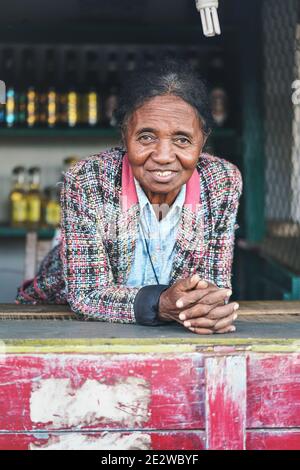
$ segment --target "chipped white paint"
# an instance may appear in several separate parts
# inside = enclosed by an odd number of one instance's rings
[[[151,438],[150,434],[134,432],[127,435],[111,432],[109,433],[104,433],[100,435],[92,435],[76,433],[68,433],[52,436],[49,439],[46,443],[42,445],[30,444],[30,450],[147,450],[151,449]]]
[[[128,377],[110,385],[101,383],[96,380],[87,379],[79,388],[72,387],[69,379],[58,379],[54,378],[42,380],[34,384],[30,399],[30,413],[32,422],[39,423],[51,423],[51,429],[90,426],[101,422],[102,424],[116,422],[128,427],[139,426],[148,420],[148,408],[150,400],[150,390],[147,381],[141,378]]]
[[[238,356],[230,356],[226,357],[222,357],[219,361],[213,357],[207,360],[210,361],[210,373],[219,378],[216,381],[211,383],[210,394],[211,399],[216,400],[216,394],[219,390],[220,382],[227,385],[224,388],[224,393],[226,393],[234,403],[238,403],[244,397],[246,376],[246,368],[242,366],[245,358]],[[226,364],[226,367],[220,367],[220,362]],[[220,375],[222,378],[220,381]]]
[[[206,444],[207,449],[229,449],[233,450],[246,449],[246,357],[242,356],[220,356],[207,358],[205,362],[205,375],[206,379],[205,402],[206,415],[205,422],[205,426],[207,431]]]
[[[1,355],[4,354],[2,355],[6,354],[6,345],[4,341],[2,340],[0,340],[0,353]]]

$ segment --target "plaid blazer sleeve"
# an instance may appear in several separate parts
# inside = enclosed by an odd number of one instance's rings
[[[61,202],[62,206],[62,237],[61,254],[63,262],[63,268],[67,294],[67,300],[73,311],[87,318],[91,318],[101,321],[125,323],[136,323],[134,312],[134,300],[139,289],[116,285],[114,281],[108,255],[105,251],[100,224],[102,223],[96,216],[96,212],[92,205],[93,195],[85,190],[79,174],[69,172],[65,176]]]
[[[239,201],[242,191],[243,186],[241,173],[236,166],[228,162],[224,162],[225,170],[215,187],[216,188],[214,200],[212,204],[214,225],[212,232],[212,236],[208,245],[206,256],[208,261],[205,267],[204,278],[222,288],[232,288],[232,266],[234,250],[236,223],[235,225],[239,205]]]
[[[17,295],[15,301],[18,304],[38,304],[42,303],[51,304],[66,304],[65,285],[62,273],[62,265],[60,255],[60,245],[57,245],[51,250],[43,260],[36,275],[33,279],[28,279],[24,281],[17,291]]]

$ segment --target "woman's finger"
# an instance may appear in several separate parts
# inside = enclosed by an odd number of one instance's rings
[[[201,289],[195,289],[188,292],[184,292],[181,296],[176,302],[176,304],[177,308],[181,308],[188,307],[196,303],[203,298],[210,292],[219,290],[214,288],[208,287],[209,288]]]
[[[184,321],[191,320],[195,318],[207,316],[207,315],[214,306],[210,306],[208,305],[202,304],[199,302],[194,305],[194,306],[182,311],[179,315],[179,319],[180,319]],[[211,318],[212,320],[215,318]]]
[[[232,332],[236,331],[236,327],[232,325],[230,326],[225,328],[214,332],[216,334],[232,333]]]
[[[213,331],[211,329],[199,328],[195,328],[191,327],[190,329],[189,327],[189,330],[196,334],[205,335],[209,335],[213,334]]]
[[[223,329],[230,326],[236,319],[238,315],[236,314],[238,313],[233,313],[233,314],[216,322],[213,328],[214,331],[222,330]]]
[[[215,307],[211,309],[207,315],[207,317],[213,320],[219,320],[226,317],[230,315],[234,312],[238,310],[239,306],[239,304],[235,302],[231,302],[229,303],[224,305],[220,305]]]
[[[201,300],[201,303],[210,305],[219,303],[223,301],[231,296],[232,292],[230,289],[219,289],[218,287],[218,289],[214,291],[212,290],[205,295]]]
[[[223,300],[231,295],[232,291],[228,289],[223,289],[211,287],[206,289],[198,289],[188,292],[183,295],[177,300],[176,305],[179,308],[183,308],[191,306],[194,304],[199,302],[210,305],[215,304]]]
[[[226,317],[233,313],[235,303],[231,303],[223,305],[213,305],[203,304],[199,302],[191,308],[185,310],[179,314],[179,319],[186,321],[189,321],[199,317],[206,317],[212,320],[218,320],[221,318]]]
[[[217,322],[216,320],[212,320],[207,318],[208,317],[199,317],[192,320],[190,320],[184,321],[184,326],[188,328],[190,327],[197,328],[213,328]]]

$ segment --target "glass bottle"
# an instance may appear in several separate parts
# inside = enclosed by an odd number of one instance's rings
[[[117,123],[114,113],[117,108],[118,102],[118,98],[120,86],[119,79],[118,66],[117,55],[114,53],[110,53],[108,60],[108,71],[105,89],[106,89],[105,97],[104,112],[104,121],[106,126],[111,127],[116,127]]]
[[[22,226],[26,223],[27,217],[27,200],[26,196],[25,175],[25,168],[22,166],[18,166],[13,168],[12,175],[12,187],[9,195],[10,215],[10,224],[15,227]]]
[[[15,68],[14,53],[11,49],[7,49],[3,51],[3,78],[6,84],[6,105],[2,110],[3,114],[0,120],[5,122],[6,127],[11,128],[17,126],[17,92],[15,82]]]
[[[74,165],[79,161],[79,157],[74,155],[73,155],[66,157],[63,161],[63,174],[65,173]]]
[[[80,110],[80,99],[78,78],[77,67],[77,56],[75,52],[71,50],[67,52],[66,56],[65,69],[63,90],[60,94],[60,119],[63,126],[71,128],[78,126],[80,119],[79,108]]]
[[[99,125],[101,116],[100,115],[100,106],[99,83],[98,75],[97,54],[93,51],[88,51],[86,58],[86,69],[85,86],[86,88],[82,95],[82,108],[81,113],[83,126],[94,127]]]
[[[154,55],[152,53],[148,52],[147,52],[144,54],[143,61],[144,68],[150,71],[151,70],[153,70],[155,63]]]
[[[214,122],[218,127],[222,127],[226,125],[229,116],[229,102],[227,89],[226,84],[224,61],[221,55],[217,54],[212,57],[209,64],[208,73],[208,79],[210,90],[210,100],[212,115]]]
[[[45,54],[45,69],[44,82],[41,87],[41,90],[39,94],[39,119],[41,126],[52,128],[57,125],[58,117],[58,97],[56,84],[57,68],[57,63],[54,49],[48,49]]]
[[[42,195],[40,183],[40,167],[32,167],[28,169],[29,181],[29,186],[27,196],[27,223],[30,228],[37,228],[41,222],[42,208]]]
[[[133,52],[129,53],[128,52],[126,59],[126,72],[129,73],[129,74],[134,72],[136,68],[136,57],[135,53],[131,53]]]
[[[2,103],[0,103],[0,128],[3,127],[5,127],[5,111],[6,105]]]
[[[59,197],[59,192],[57,187],[51,187],[45,188],[45,196],[44,215],[43,219],[45,224],[50,227],[58,227],[60,224],[61,211]]]
[[[27,76],[28,71],[27,70],[27,63],[26,56],[23,51],[21,58],[21,70],[20,85],[18,97],[18,126],[22,128],[26,127],[27,113],[27,89],[29,80]]]
[[[27,127],[31,128],[37,126],[39,123],[39,111],[38,107],[39,101],[38,93],[35,80],[36,76],[36,64],[34,51],[31,49],[24,49],[22,56],[22,68],[21,72],[22,74],[21,89],[19,95],[18,117],[19,125],[22,127]]]
[[[195,72],[198,76],[200,73],[200,60],[198,55],[196,51],[192,50],[188,53],[187,60],[190,66]]]

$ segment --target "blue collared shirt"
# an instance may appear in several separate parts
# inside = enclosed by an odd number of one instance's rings
[[[175,243],[182,210],[184,204],[186,191],[186,185],[183,185],[168,213],[164,205],[159,207],[167,212],[160,222],[157,218],[153,207],[137,180],[134,178],[140,209],[140,218],[134,258],[126,286],[134,287],[157,284],[154,272],[147,251],[145,237],[147,241],[149,250],[156,274],[158,278],[159,284],[169,284],[174,255],[174,247]]]

